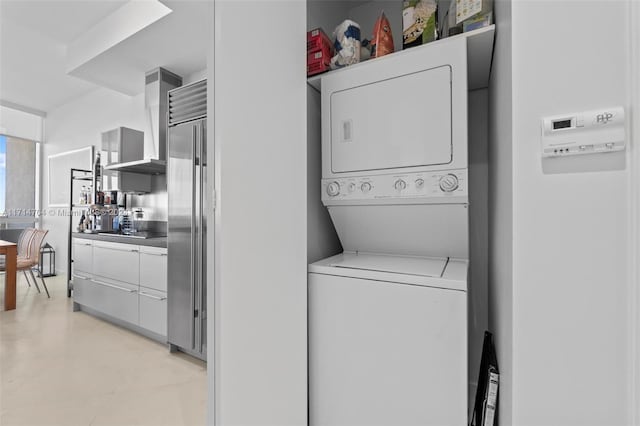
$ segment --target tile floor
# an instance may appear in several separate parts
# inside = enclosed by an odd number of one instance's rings
[[[101,425],[119,426],[142,425],[201,425],[205,423],[206,403],[206,364],[183,354],[170,354],[166,346],[82,312],[72,312],[72,301],[66,297],[66,275],[46,278],[52,298],[48,300],[45,293],[38,294],[34,287],[28,288],[21,273],[18,278],[17,311],[0,312],[0,426]],[[0,294],[4,294],[4,275],[0,279]]]

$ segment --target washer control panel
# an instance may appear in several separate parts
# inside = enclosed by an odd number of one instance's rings
[[[386,175],[381,175],[335,179],[322,179],[322,199],[326,201],[337,200],[346,201],[403,198],[444,198],[454,196],[467,196],[467,169],[444,171]]]

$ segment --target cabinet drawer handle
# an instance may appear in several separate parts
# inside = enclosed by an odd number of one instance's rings
[[[136,249],[130,249],[118,248],[102,246],[95,246],[100,249],[117,251],[124,252],[137,252],[140,250]]]
[[[77,245],[86,246],[90,246],[93,244],[89,243],[75,243]]]
[[[156,256],[161,256],[166,257],[167,255],[167,253],[154,253],[146,252],[142,252],[142,254]]]
[[[93,279],[91,279],[91,281],[97,284],[113,288],[123,291],[127,292],[132,293],[136,292],[136,290],[118,286],[116,285],[107,283]]]
[[[141,291],[138,293],[142,296],[148,297],[156,300],[163,301],[161,300],[166,300],[167,297],[161,297],[155,296]]]
[[[91,280],[91,278],[82,276],[81,275],[73,274],[73,277],[76,278],[87,280]]]

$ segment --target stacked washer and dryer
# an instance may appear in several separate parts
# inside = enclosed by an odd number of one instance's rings
[[[328,210],[345,252],[309,265],[309,413],[311,426],[376,425],[463,425],[467,423],[468,375],[468,266],[469,252],[467,80],[467,41],[450,39],[424,49],[407,50],[322,77],[322,200]]]

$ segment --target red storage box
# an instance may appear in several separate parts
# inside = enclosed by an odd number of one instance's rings
[[[330,65],[331,55],[323,51],[318,51],[307,55],[307,75],[310,76],[324,72],[330,70]]]
[[[332,43],[331,41],[321,28],[318,28],[307,32],[307,53],[310,54],[315,52],[322,51],[329,55],[331,54],[332,48]]]

